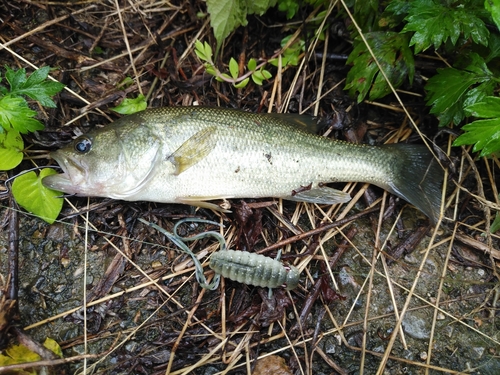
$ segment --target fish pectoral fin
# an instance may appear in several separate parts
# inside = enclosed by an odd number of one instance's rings
[[[190,205],[203,208],[212,209],[212,210],[226,213],[230,213],[231,211],[222,207],[219,205],[214,203],[208,202],[208,200],[219,199],[223,199],[220,197],[183,197],[181,198],[177,198],[176,200],[178,203]]]
[[[175,167],[174,175],[178,175],[194,165],[203,159],[215,148],[217,141],[216,136],[216,126],[212,126],[200,130],[188,139],[176,150],[167,158]]]
[[[345,203],[351,200],[351,196],[349,194],[339,190],[324,186],[304,191],[302,191],[288,197],[282,197],[285,199],[304,202],[320,204],[328,204]]]

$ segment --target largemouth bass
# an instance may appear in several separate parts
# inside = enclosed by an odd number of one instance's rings
[[[352,144],[315,135],[304,130],[290,117],[265,114],[255,114],[230,109],[199,107],[167,107],[146,110],[123,118],[103,128],[94,130],[77,138],[69,145],[51,154],[65,173],[44,177],[43,185],[73,195],[107,197],[131,201],[147,201],[188,204],[206,207],[216,206],[207,201],[218,199],[273,197],[323,204],[343,203],[352,199],[348,194],[324,185],[333,182],[362,182],[374,184],[410,202],[435,222],[439,216],[443,171],[423,145],[400,144],[377,146]]]

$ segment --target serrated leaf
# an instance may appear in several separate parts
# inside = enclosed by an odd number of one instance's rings
[[[60,346],[56,341],[51,338],[47,337],[43,344],[45,348],[49,349],[50,350],[55,354],[61,358],[63,358],[63,355],[62,350]]]
[[[7,80],[9,83],[11,90],[17,90],[17,89],[20,85],[26,81],[26,70],[23,68],[16,70],[16,71],[11,69],[7,66],[5,66],[6,72],[5,76]]]
[[[145,110],[147,107],[147,103],[143,94],[139,94],[137,98],[133,99],[125,98],[116,108],[111,108],[112,110],[121,114],[131,114]]]
[[[467,114],[478,118],[489,118],[496,117],[500,118],[500,98],[491,96],[487,97],[481,102],[476,103],[469,106],[465,109]]]
[[[457,146],[474,144],[473,151],[476,152],[481,151],[480,156],[481,157],[489,155],[500,150],[500,119],[490,119],[486,120],[478,120],[464,126],[461,128],[466,132],[460,136],[454,141],[453,146]]]
[[[217,46],[216,53],[218,53],[224,39],[234,30],[241,25],[246,25],[246,15],[247,17],[245,2],[241,0],[207,0],[207,9],[210,15],[210,22],[213,29],[214,35],[217,41]]]
[[[0,169],[5,171],[10,170],[14,168],[22,162],[23,156],[22,150],[24,149],[24,143],[19,133],[15,130],[4,131],[0,133]]]
[[[475,13],[481,13],[481,7],[475,7],[470,4],[466,7],[459,2],[442,2],[435,0],[422,0],[418,1],[410,2],[409,15],[405,18],[407,23],[401,32],[414,32],[409,45],[414,45],[416,54],[427,49],[433,45],[436,50],[449,39],[454,46],[461,35],[466,39],[470,37],[477,43],[487,45],[489,32],[484,23]]]
[[[235,81],[238,78],[239,74],[239,69],[237,61],[233,58],[231,57],[230,61],[229,62],[229,70],[232,77]]]
[[[407,45],[407,37],[398,33],[390,32],[373,32],[365,34],[365,37],[391,83],[396,88],[401,85],[407,76],[411,83],[414,73],[414,63],[413,56]],[[347,83],[345,87],[353,97],[358,91],[358,102],[361,102],[370,91],[370,99],[376,99],[386,95],[391,92],[391,90],[366,46],[361,39],[356,39],[354,43],[354,48],[346,62],[354,64],[347,76]]]
[[[41,170],[38,177],[34,171],[18,176],[12,184],[12,192],[18,204],[28,211],[34,214],[47,222],[47,223],[52,224],[60,213],[63,203],[63,199],[59,197],[61,193],[45,187],[41,182],[43,178],[50,175],[57,174],[55,170],[49,168]]]
[[[32,117],[37,113],[28,107],[26,102],[23,98],[8,96],[0,97],[0,124],[4,129],[9,130],[12,128],[24,134],[30,132],[43,129],[44,125]]]
[[[249,78],[245,78],[244,80],[238,83],[236,83],[235,82],[234,87],[238,89],[246,87],[249,81]]]
[[[57,107],[51,97],[61,91],[64,87],[64,85],[58,82],[50,81],[46,80],[51,67],[46,66],[36,70],[31,74],[27,80],[18,84],[16,88],[11,88],[11,95],[25,95],[34,100],[37,100],[42,106],[53,108]]]

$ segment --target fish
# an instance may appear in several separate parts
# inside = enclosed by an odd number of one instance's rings
[[[212,200],[273,197],[319,204],[347,203],[351,198],[349,194],[326,185],[337,182],[360,182],[373,184],[409,202],[436,223],[440,215],[441,191],[444,175],[443,170],[425,145],[409,144],[392,144],[376,146],[350,143],[313,134],[309,129],[309,116],[252,113],[234,109],[194,107],[162,107],[148,109],[122,118],[104,127],[89,132],[76,138],[68,145],[50,154],[64,172],[43,178],[42,182],[46,187],[72,195],[81,196],[106,197],[128,201],[144,201],[186,204],[224,210]]]

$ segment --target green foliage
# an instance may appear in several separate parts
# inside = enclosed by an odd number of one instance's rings
[[[432,46],[437,49],[448,40],[455,45],[461,36],[465,39],[471,38],[477,44],[487,45],[487,42],[489,33],[483,20],[476,15],[480,13],[485,9],[477,7],[478,1],[467,1],[463,2],[453,1],[427,0],[420,0],[418,1],[410,2],[409,12],[406,18],[407,23],[401,32],[414,32],[409,45],[415,45],[415,53],[419,53],[427,49]]]
[[[30,212],[38,216],[50,224],[54,222],[62,208],[63,199],[59,197],[62,193],[46,188],[41,182],[43,178],[49,175],[58,174],[55,170],[48,168],[40,171],[38,177],[34,171],[19,175],[14,181],[12,187],[12,192],[18,204]]]
[[[241,25],[244,26],[247,24],[247,15],[255,14],[262,15],[271,7],[275,6],[277,0],[257,0],[253,1],[237,0],[207,0],[207,9],[210,16],[210,22],[213,29],[214,35],[217,41],[217,52],[218,52],[223,41],[231,32]]]
[[[10,170],[14,168],[22,162],[23,156],[22,150],[24,149],[24,143],[19,133],[15,130],[0,132],[0,170]]]
[[[414,62],[413,55],[408,46],[408,41],[406,36],[395,32],[372,32],[364,34],[367,41],[393,86],[399,87],[407,76],[411,83],[414,75]],[[354,47],[346,63],[354,64],[347,76],[347,84],[345,88],[349,89],[349,93],[353,95],[358,92],[358,102],[362,101],[368,93],[371,100],[383,97],[391,92],[390,88],[384,78],[363,41],[358,37],[354,42]]]
[[[116,107],[111,109],[116,112],[124,115],[131,114],[145,110],[147,108],[147,104],[145,96],[140,93],[137,98],[133,99],[126,98]]]
[[[6,66],[5,78],[9,87],[0,84],[0,170],[11,170],[20,164],[23,158],[24,143],[20,134],[43,129],[44,125],[33,117],[38,113],[30,109],[25,97],[38,101],[41,105],[52,108],[57,107],[51,97],[61,91],[64,86],[60,83],[46,80],[51,68],[47,66],[34,71],[31,75],[27,77],[25,69],[13,70]],[[55,199],[55,196],[60,194],[50,190],[41,185],[41,178],[56,171],[47,169],[40,173],[39,179],[34,172],[19,176],[13,181],[12,192],[17,202],[23,207],[41,217],[50,223],[54,221],[62,207],[62,199]]]
[[[258,85],[262,85],[263,81],[271,78],[272,77],[271,73],[264,68],[266,64],[265,62],[258,64],[256,60],[252,58],[248,61],[247,66],[248,71],[244,74],[240,76],[238,62],[233,58],[231,58],[228,65],[229,73],[221,73],[214,63],[212,55],[213,51],[210,45],[206,42],[202,43],[198,39],[195,43],[195,52],[198,57],[204,64],[206,72],[214,76],[217,81],[231,83],[236,88],[244,88],[249,82],[251,77],[254,83]]]
[[[465,118],[464,105],[470,105],[481,100],[488,95],[492,95],[496,80],[493,73],[489,70],[484,60],[477,53],[471,53],[467,56],[470,64],[463,69],[450,68],[438,69],[437,74],[429,79],[426,88],[428,91],[427,100],[427,104],[432,106],[430,112],[439,116],[441,127],[451,123],[458,124]],[[473,88],[475,84],[480,84]]]
[[[466,113],[471,116],[482,119],[473,122],[462,127],[465,133],[458,137],[452,145],[457,146],[474,144],[473,152],[480,152],[481,157],[490,155],[500,150],[500,97],[488,96],[481,101],[470,105],[465,108]]]
[[[281,42],[281,47],[285,48],[281,57],[281,64],[283,67],[288,66],[297,66],[299,62],[300,55],[305,51],[305,41],[302,39],[297,39],[285,49],[286,46],[289,42],[293,35],[290,35],[283,38]],[[269,63],[277,67],[279,64],[278,58],[269,59]]]
[[[493,20],[498,28],[500,29],[500,0],[487,0],[484,2],[485,8],[491,15]]]

